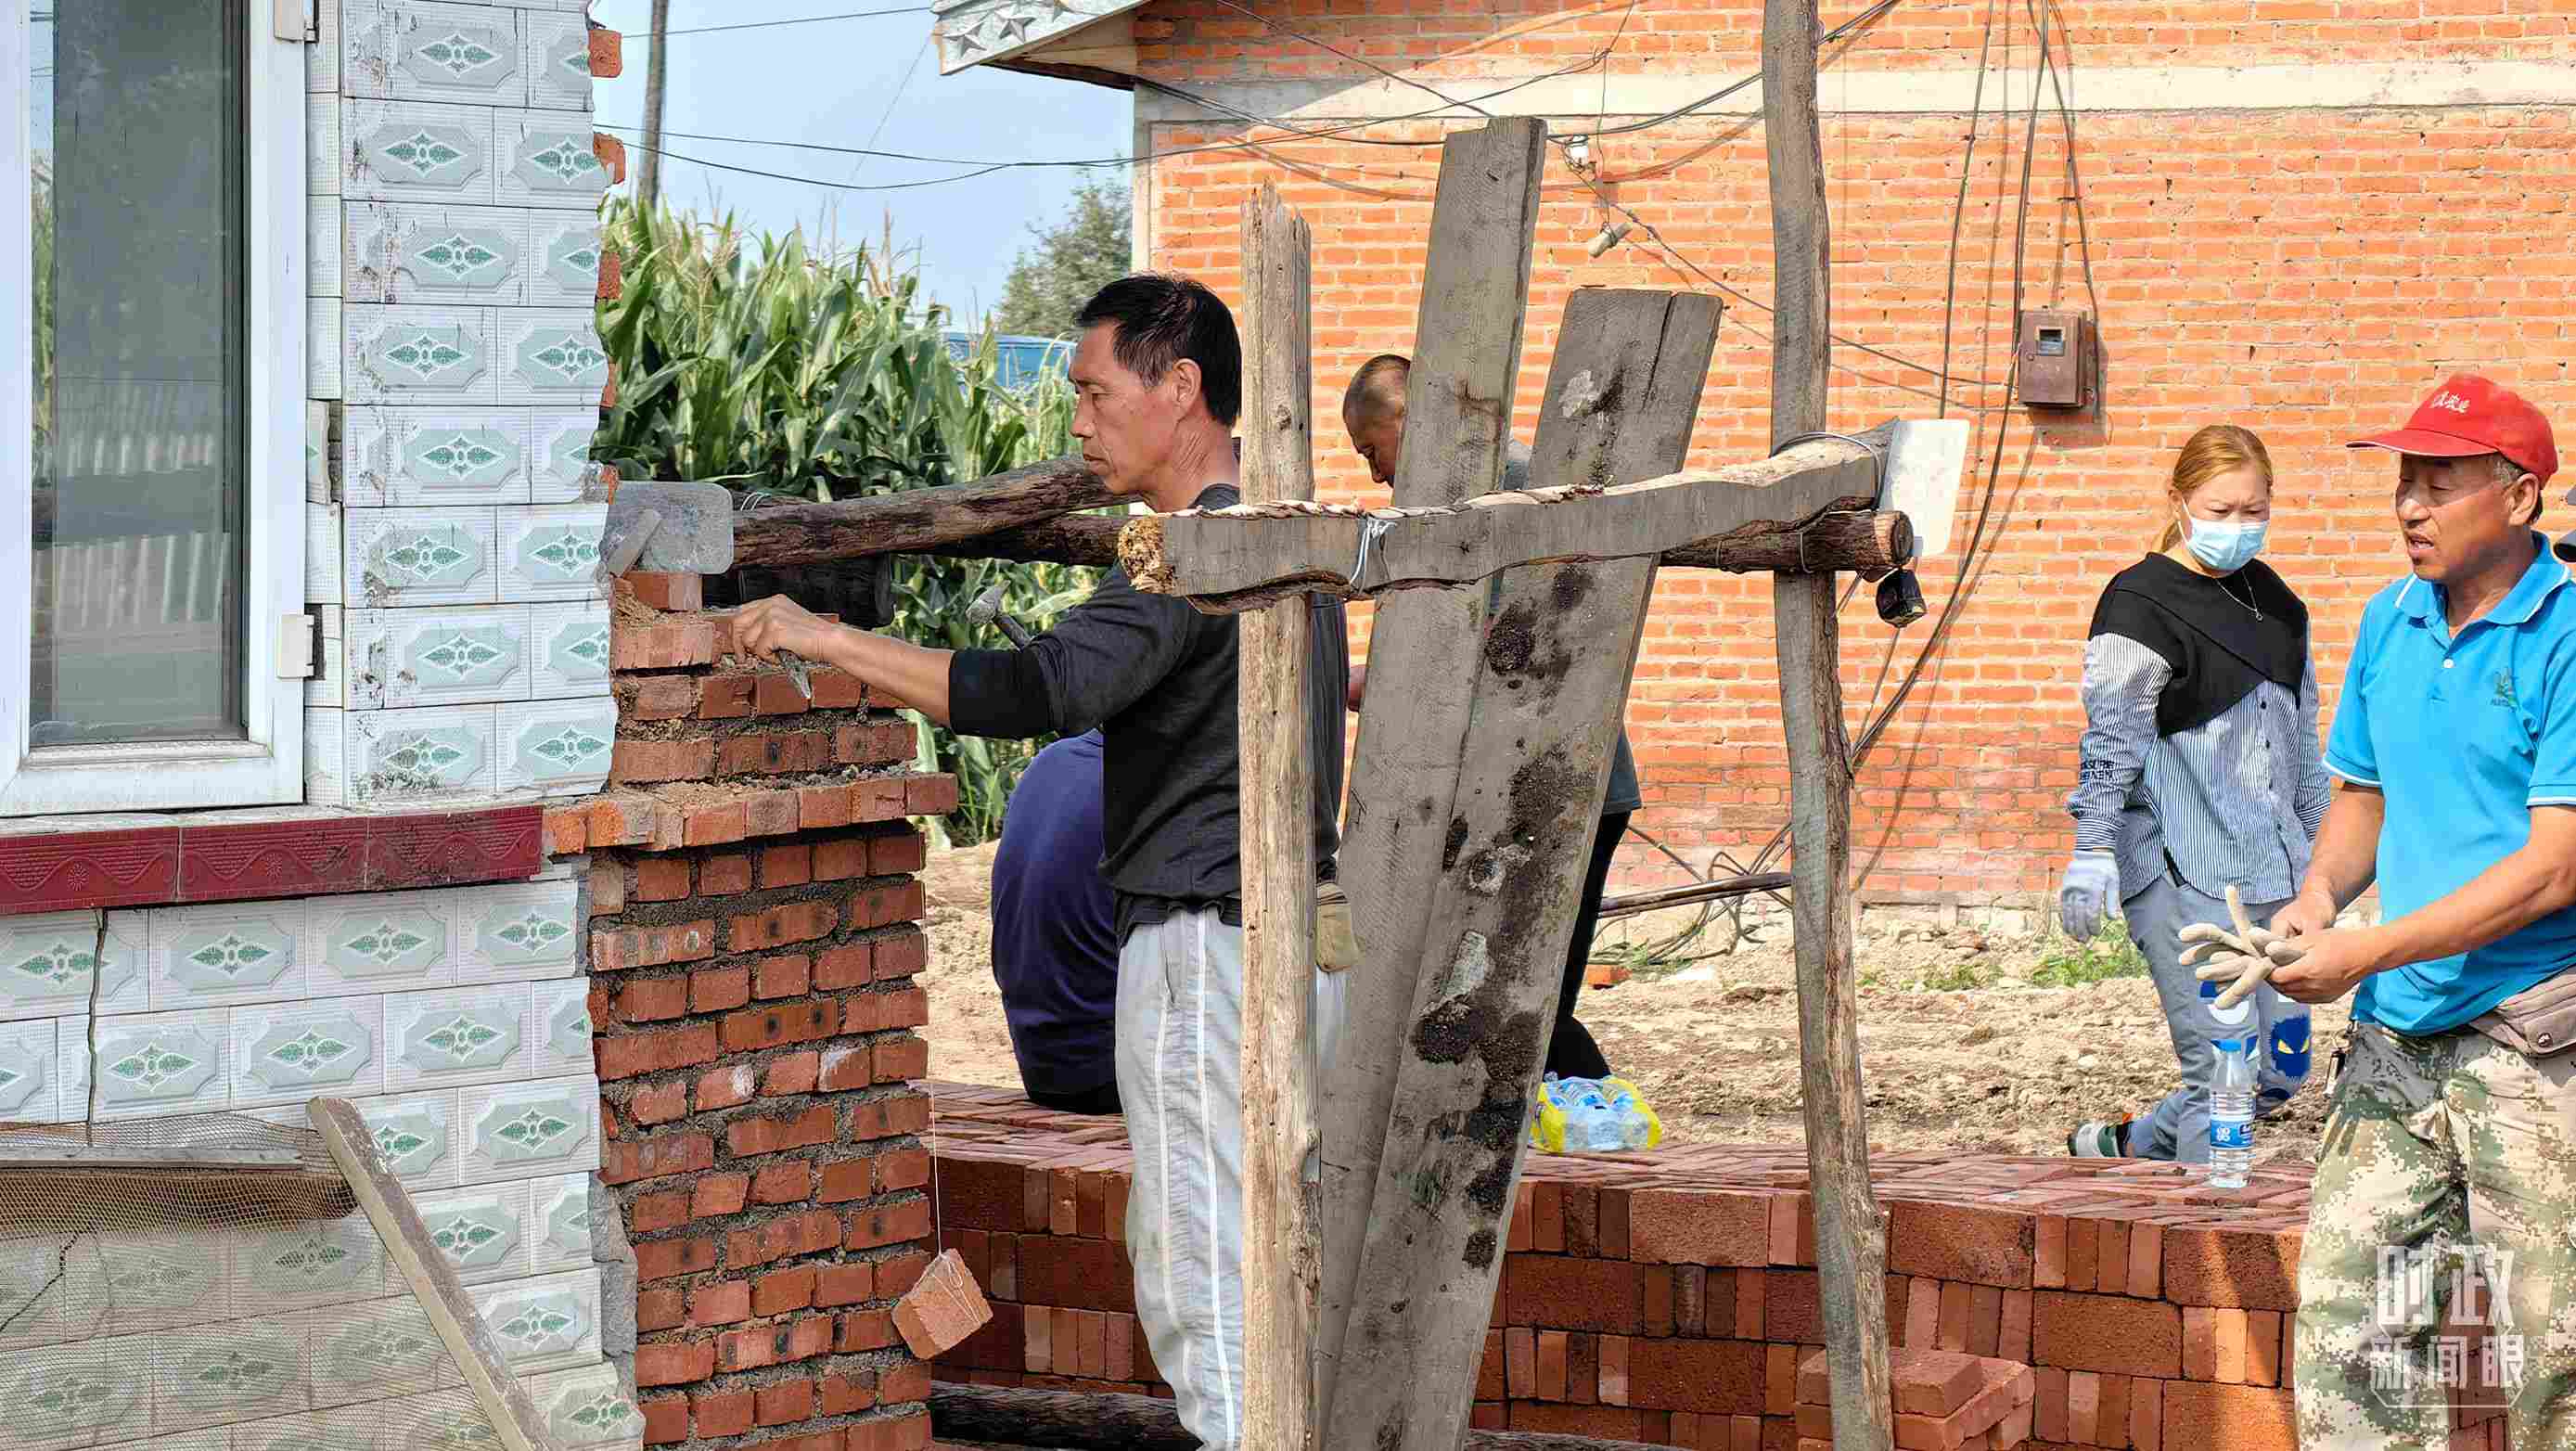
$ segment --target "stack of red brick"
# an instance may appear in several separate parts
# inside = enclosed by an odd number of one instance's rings
[[[914,1451],[928,1444],[928,1370],[900,1342],[890,1312],[930,1261],[929,1097],[911,1083],[927,1070],[921,917],[924,841],[904,818],[954,807],[954,779],[910,772],[915,733],[903,720],[870,710],[849,677],[818,669],[810,706],[783,673],[734,655],[727,618],[699,612],[695,577],[631,577],[615,633],[620,724],[611,790],[548,818],[553,849],[592,853],[593,933],[591,1009],[605,1128],[603,1178],[616,1189],[638,1264],[636,1376],[650,1444],[777,1445],[803,1451]]]
[[[1913,1154],[1874,1155],[1873,1182],[1891,1221],[1886,1306],[1895,1344],[1955,1351],[2032,1367],[2032,1447],[2294,1451],[2289,1336],[2309,1187],[2305,1170],[2259,1169],[2245,1191],[2209,1191],[2193,1170],[2141,1162]],[[1533,1158],[1516,1202],[1505,1267],[1476,1393],[1475,1424],[1731,1451],[1792,1451],[1798,1438],[1798,1365],[1824,1338],[1803,1150],[1699,1144],[1611,1158]],[[994,1298],[995,1320],[935,1367],[944,1380],[1164,1394],[1135,1323],[1122,1233],[1128,1162],[1120,1122],[1051,1113],[1002,1089],[934,1083],[942,1243],[958,1249]],[[2457,1447],[2502,1451],[2503,1423],[2491,1409],[2455,1412]]]

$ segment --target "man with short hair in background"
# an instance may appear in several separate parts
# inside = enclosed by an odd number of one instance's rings
[[[2368,602],[2324,754],[2339,783],[2299,894],[2271,923],[2305,954],[2271,973],[2276,990],[2312,1005],[2353,995],[2351,1031],[2338,1063],[2300,1262],[2295,1382],[2301,1444],[2310,1451],[2440,1448],[2452,1443],[2451,1405],[2509,1404],[2508,1444],[2530,1451],[2576,1447],[2576,1072],[2564,1050],[2576,1030],[2567,967],[2576,960],[2576,586],[2534,527],[2557,459],[2550,425],[2533,405],[2482,376],[2446,380],[2402,427],[2353,442],[2399,455],[2392,507],[2411,572]],[[2445,1310],[2484,1314],[2484,1354],[2437,1345]],[[2452,1270],[2463,1262],[2485,1274],[2493,1312],[2451,1301]],[[2336,928],[2337,915],[2377,882],[2384,920],[2375,927]]]
[[[1583,882],[1543,1072],[1563,1078],[1605,1078],[1612,1072],[1594,1037],[1573,1015],[1577,994],[1582,987],[1610,868],[1633,813],[1642,808],[1640,785],[1624,726],[1618,735],[1603,807]],[[1406,426],[1406,394],[1410,365],[1404,355],[1380,354],[1364,363],[1347,385],[1341,418],[1354,448],[1368,465],[1373,483],[1390,487],[1400,462]],[[1502,490],[1529,488],[1532,451],[1517,442],[1507,442]],[[1350,671],[1349,709],[1359,710],[1365,690],[1365,664]],[[1488,580],[1488,610],[1500,592],[1501,574]]]
[[[780,648],[835,666],[961,733],[1022,738],[1100,728],[1104,738],[1104,873],[1115,893],[1119,963],[1114,1073],[1135,1163],[1126,1226],[1139,1317],[1156,1367],[1172,1386],[1181,1424],[1211,1451],[1238,1451],[1244,1396],[1240,1083],[1243,938],[1241,901],[1236,616],[1201,614],[1179,597],[1141,594],[1113,567],[1092,595],[1023,649],[948,652],[823,622],[784,599],[760,600],[740,614],[736,639],[765,660]],[[1226,305],[1200,282],[1146,273],[1109,284],[1083,307],[1071,370],[1081,456],[1112,492],[1167,513],[1239,502],[1233,428],[1241,402],[1240,339]],[[1340,603],[1315,603],[1309,647],[1317,870],[1328,877],[1337,844],[1347,652]],[[1339,978],[1314,974],[1314,1081],[1322,1082],[1343,1011]]]

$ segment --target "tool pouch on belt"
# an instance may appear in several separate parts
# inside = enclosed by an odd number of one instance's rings
[[[2532,1059],[2550,1058],[2576,1047],[2576,970],[2562,969],[2559,973],[2497,1004],[2494,1009],[2472,1021],[2472,1028]]]
[[[1359,950],[1353,930],[1350,903],[1337,883],[1326,882],[1318,887],[1315,923],[1315,956],[1318,967],[1326,973],[1337,973],[1358,965]]]

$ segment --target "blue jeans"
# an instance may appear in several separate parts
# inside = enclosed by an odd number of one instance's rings
[[[2129,935],[2149,964],[2181,1069],[2182,1085],[2130,1126],[2127,1152],[2134,1157],[2192,1163],[2208,1162],[2209,1086],[2217,1060],[2214,1040],[2260,1035],[2256,1068],[2258,1117],[2267,1116],[2291,1099],[2309,1074],[2310,1010],[2264,984],[2222,1018],[2201,992],[2194,968],[2181,965],[2180,929],[2196,922],[2229,922],[2225,903],[2176,882],[2168,871],[2122,905]],[[2248,906],[2249,919],[2263,925],[2283,902]]]

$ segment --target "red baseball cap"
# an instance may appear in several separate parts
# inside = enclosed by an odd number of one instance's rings
[[[2549,423],[2532,403],[2481,375],[2461,374],[2447,379],[2417,408],[2405,427],[2350,441],[2347,447],[2376,447],[2403,454],[2445,458],[2500,454],[2546,484],[2557,470],[2558,460]]]

